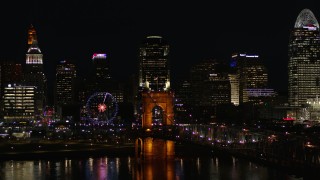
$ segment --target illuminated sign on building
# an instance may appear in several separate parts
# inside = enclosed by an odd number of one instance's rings
[[[246,55],[247,58],[258,58],[260,56],[256,55]]]
[[[107,58],[107,54],[94,53],[92,57],[92,59],[94,59],[98,58],[103,59],[101,58],[106,59]]]
[[[309,31],[313,31],[317,30],[317,27],[313,26],[303,26],[303,28],[305,28],[309,30]]]

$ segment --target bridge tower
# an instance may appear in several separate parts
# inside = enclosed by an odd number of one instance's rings
[[[172,159],[174,156],[174,152],[175,146],[173,141],[162,139],[158,139],[151,136],[153,135],[148,133],[152,131],[153,115],[153,111],[155,107],[160,107],[162,111],[162,126],[169,126],[173,125],[174,121],[174,111],[173,113],[174,100],[173,102],[174,95],[172,92],[166,91],[146,91],[142,93],[142,128],[145,133],[143,138],[136,139],[135,146],[136,157],[145,159],[143,160],[150,159]]]
[[[142,128],[146,130],[151,130],[152,126],[152,111],[156,106],[160,107],[163,111],[163,125],[165,126],[169,126],[173,125],[174,117],[174,113],[173,109],[174,105],[174,96],[173,92],[167,91],[150,91],[146,92],[142,92],[142,113],[143,111],[142,120]]]

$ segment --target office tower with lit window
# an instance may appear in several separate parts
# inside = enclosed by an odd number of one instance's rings
[[[108,59],[107,58],[107,54],[103,53],[94,53],[92,57],[92,59],[94,67],[94,71],[95,77],[96,77],[98,81],[106,81],[110,79],[111,79],[110,70],[110,63]]]
[[[1,68],[0,69],[1,77],[0,75],[1,87],[1,97],[2,97],[4,89],[9,84],[20,84],[22,81],[23,74],[22,69],[22,65],[18,63],[16,63],[12,61],[2,61],[0,65]]]
[[[33,121],[35,118],[35,91],[36,87],[32,86],[24,86],[13,84],[14,85],[8,84],[4,89],[3,99],[4,115],[4,121],[10,123],[10,122],[23,121]]]
[[[111,94],[116,100],[119,104],[120,103],[124,101],[124,92],[123,85],[120,83],[114,80],[111,75],[110,62],[106,53],[94,53],[92,56],[92,68],[88,68],[89,73],[87,77],[82,81],[84,82],[79,82],[80,85],[78,93],[78,99],[81,105],[81,116],[84,117],[86,116],[85,111],[85,106],[87,101],[94,93],[99,92],[107,92]]]
[[[223,62],[215,59],[206,59],[191,68],[191,76],[190,74],[191,80],[190,79],[191,86],[191,90],[192,94],[191,95],[193,104],[197,106],[215,106],[219,104],[226,104],[231,102],[230,89],[230,82],[228,78],[227,69],[228,69],[227,65]]]
[[[250,96],[249,98],[248,90],[253,89],[264,89],[268,87],[268,75],[267,70],[263,63],[262,59],[258,55],[254,54],[238,53],[234,53],[232,57],[230,65],[231,67],[231,76],[229,75],[230,80],[231,80],[233,92],[230,92],[234,94],[230,95],[237,101],[237,94],[236,89],[239,88],[239,104],[244,103],[250,101]],[[235,86],[240,86],[238,87]]]
[[[291,107],[299,107],[304,104],[306,104],[308,99],[316,98],[320,93],[320,45],[319,28],[319,24],[313,13],[308,9],[303,9],[300,13],[297,18],[293,29],[291,32],[289,42],[289,49],[288,54],[289,58],[288,69],[288,97],[289,95],[288,101]]]
[[[0,101],[1,103],[0,108],[3,109],[3,98],[4,88],[8,86],[8,84],[21,84],[23,75],[22,71],[22,67],[21,64],[15,63],[12,61],[2,61],[0,65]],[[0,117],[3,118],[3,111],[0,111]]]
[[[199,123],[210,123],[216,121],[217,113],[217,108],[231,103],[230,86],[230,82],[228,78],[228,64],[224,61],[210,58],[206,58],[199,63],[191,67],[190,76],[190,80],[191,94],[189,95],[191,98],[191,108],[189,108],[190,112],[190,120]]]
[[[170,86],[170,79],[169,56],[169,46],[165,40],[160,36],[148,36],[143,42],[139,50],[139,85],[140,89],[147,89],[153,91],[164,91],[169,90]]]
[[[54,103],[57,117],[61,118],[61,119],[72,116],[74,119],[79,117],[80,112],[78,112],[80,107],[77,105],[76,92],[76,69],[75,65],[65,60],[61,61],[60,61],[56,68],[55,90],[54,93],[55,94]]]
[[[43,109],[45,107],[47,98],[46,95],[47,90],[45,89],[47,88],[46,81],[47,83],[46,77],[43,70],[43,55],[41,52],[40,48],[39,48],[35,30],[33,26],[32,25],[29,29],[28,34],[28,43],[29,45],[29,40],[33,38],[32,42],[29,47],[26,56],[26,61],[24,77],[24,85],[29,86],[34,86],[36,87],[35,92],[35,98],[36,110],[35,108],[36,118],[37,118],[42,115]]]
[[[75,87],[76,69],[74,64],[68,63],[68,62],[64,60],[65,61],[60,61],[56,68],[56,72],[55,91],[55,96],[54,100],[55,102],[55,106],[73,104],[75,101]]]
[[[111,82],[112,81],[110,71],[110,63],[108,59],[107,58],[107,54],[103,53],[94,53],[91,60],[92,60],[92,68],[87,70],[90,72],[86,80],[87,82],[87,86],[88,94],[92,94],[96,92],[107,92],[112,85]]]
[[[237,74],[229,74],[229,78],[231,91],[231,103],[237,106],[239,105],[239,78]]]

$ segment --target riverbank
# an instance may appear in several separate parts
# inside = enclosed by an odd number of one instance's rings
[[[113,145],[102,143],[79,142],[65,141],[60,141],[58,142],[26,143],[10,143],[0,144],[0,160],[24,160],[47,159],[77,158],[92,157],[99,157],[103,156],[112,157],[135,157],[135,148],[133,143],[117,145]],[[207,158],[216,157],[223,158],[225,162],[232,162],[232,157],[244,159],[258,164],[276,168],[296,174],[302,175],[308,173],[314,173],[319,171],[319,167],[314,167],[303,164],[297,164],[285,162],[280,162],[275,160],[271,161],[268,159],[256,157],[253,152],[250,154],[232,151],[226,149],[216,148],[212,148],[212,146],[200,145],[189,143],[175,143],[175,158],[188,157],[203,157]]]
[[[35,143],[6,143],[0,145],[0,160],[25,160],[29,159],[64,158],[66,157],[71,158],[84,157],[105,155],[117,157],[126,156],[134,156],[134,144],[110,145],[105,144],[85,143],[70,142],[66,141],[67,142],[57,142]]]
[[[135,148],[133,143],[122,144],[120,145],[116,144],[94,143],[89,142],[67,141],[48,141],[46,142],[34,143],[16,142],[6,143],[0,144],[0,160],[26,160],[41,159],[64,158],[74,158],[93,157],[98,156],[121,157],[135,157]],[[181,143],[175,145],[175,157],[184,157],[205,156],[210,157],[212,154],[210,149],[200,146],[195,146],[191,144],[179,144]]]

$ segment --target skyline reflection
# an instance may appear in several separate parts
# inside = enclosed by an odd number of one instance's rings
[[[274,168],[261,166],[241,159],[220,157],[175,157],[174,159],[162,160],[158,160],[138,162],[135,158],[129,157],[96,157],[94,158],[46,160],[26,161],[4,161],[0,162],[1,179],[97,179],[116,180],[120,179],[147,180],[151,180],[166,179],[170,180],[197,179],[230,179],[234,180],[249,179],[258,179],[262,180],[273,179],[302,179],[302,177],[296,177],[285,172]]]

